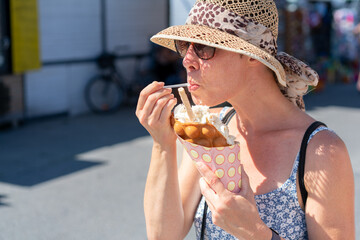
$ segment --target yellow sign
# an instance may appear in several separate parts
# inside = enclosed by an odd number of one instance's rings
[[[10,11],[11,33],[12,55],[12,68],[14,73],[21,73],[29,70],[41,68],[40,57],[39,40],[38,21],[37,0],[10,0]]]

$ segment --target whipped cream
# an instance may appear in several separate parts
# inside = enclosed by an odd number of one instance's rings
[[[229,130],[227,125],[223,124],[219,117],[215,113],[211,113],[208,106],[202,105],[196,105],[192,106],[192,110],[195,116],[194,120],[192,121],[190,120],[185,107],[182,103],[175,107],[174,114],[175,119],[182,123],[195,123],[204,124],[209,123],[213,125],[226,139],[228,144],[230,145],[234,145],[235,143],[235,137],[229,134]]]

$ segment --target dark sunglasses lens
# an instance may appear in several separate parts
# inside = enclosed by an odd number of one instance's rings
[[[195,51],[199,58],[204,59],[202,60],[207,60],[213,57],[215,52],[215,48],[213,47],[208,46],[200,44],[194,44],[194,47]]]
[[[186,54],[190,44],[189,42],[179,40],[175,40],[175,47],[178,53],[181,57],[185,57]]]
[[[198,57],[204,60],[207,60],[213,57],[215,52],[215,48],[213,47],[208,46],[196,43],[194,43],[193,46],[194,46],[194,50]],[[175,40],[175,47],[178,53],[181,57],[185,57],[186,54],[191,43],[189,42],[179,40]]]

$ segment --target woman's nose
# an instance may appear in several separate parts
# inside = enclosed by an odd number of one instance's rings
[[[195,52],[194,47],[192,42],[187,50],[187,51],[183,59],[183,65],[186,69],[188,71],[193,70],[197,70],[199,67],[199,63],[198,61],[199,59]]]

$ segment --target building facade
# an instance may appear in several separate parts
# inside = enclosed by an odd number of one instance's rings
[[[0,118],[7,119],[16,112],[22,112],[21,116],[25,118],[32,118],[63,113],[74,115],[80,114],[88,111],[84,98],[84,87],[88,80],[98,72],[95,60],[104,50],[114,52],[118,55],[128,55],[128,58],[117,61],[117,65],[124,70],[126,77],[131,78],[131,70],[133,62],[132,55],[149,52],[151,47],[149,37],[168,25],[168,0],[138,0],[134,1],[116,0],[36,0],[38,28],[38,40],[40,64],[39,68],[31,69],[18,73],[11,71],[2,74],[1,81],[9,88],[8,92],[11,99],[8,113],[0,113]],[[10,15],[7,23],[3,21],[2,26],[14,27]],[[6,9],[6,4],[1,6]]]

